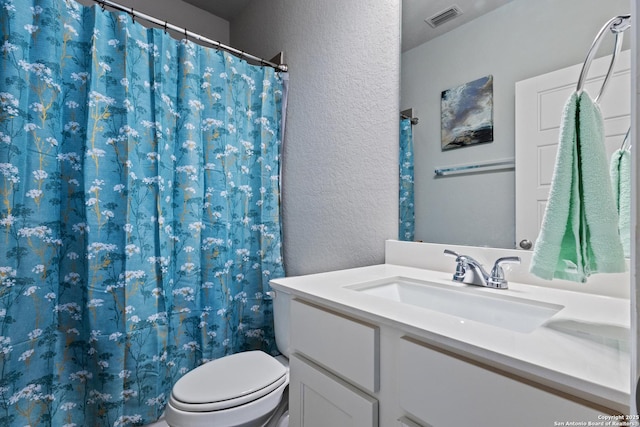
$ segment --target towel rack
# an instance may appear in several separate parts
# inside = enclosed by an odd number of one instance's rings
[[[611,61],[600,91],[594,101],[596,104],[604,92],[613,70],[617,55],[620,51],[622,46],[624,31],[628,29],[631,25],[631,15],[620,15],[610,19],[601,29],[596,36],[589,50],[581,71],[576,90],[579,95],[582,92],[590,65],[596,54],[603,37],[610,30],[615,36],[615,46]]]
[[[449,168],[439,168],[434,171],[436,177],[440,177],[444,176],[483,172],[502,170],[509,170],[515,168],[515,159],[511,158],[509,159],[497,160],[493,161],[471,164],[448,167]]]

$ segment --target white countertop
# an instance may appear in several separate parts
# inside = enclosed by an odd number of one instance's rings
[[[509,282],[509,289],[501,290],[477,287],[452,282],[450,273],[390,264],[381,265],[271,280],[273,288],[371,322],[393,327],[443,348],[530,380],[624,413],[628,413],[630,389],[630,304],[628,299]],[[398,276],[419,280],[427,280],[447,285],[470,288],[474,292],[491,295],[504,295],[565,306],[542,326],[529,333],[517,332],[362,293],[345,287],[361,283]]]

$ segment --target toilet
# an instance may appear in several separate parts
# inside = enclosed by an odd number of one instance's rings
[[[288,427],[288,398],[289,370],[288,366],[289,346],[289,315],[290,295],[279,291],[273,294],[273,304],[276,344],[282,355],[274,357],[260,351],[249,351],[226,356],[204,364],[192,370],[179,379],[174,386],[164,414],[165,422],[171,427]]]

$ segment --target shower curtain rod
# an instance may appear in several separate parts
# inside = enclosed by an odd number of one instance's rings
[[[400,117],[403,119],[409,119],[412,126],[413,125],[417,125],[419,120],[418,118],[410,117],[403,114],[400,114]]]
[[[157,25],[165,30],[169,29],[185,35],[185,38],[190,38],[212,45],[217,48],[228,52],[240,57],[252,60],[260,63],[260,65],[266,65],[274,68],[280,71],[287,72],[289,67],[285,64],[278,64],[247,53],[237,49],[207,38],[200,35],[174,25],[154,17],[124,6],[110,0],[91,0],[96,3],[100,4],[104,11],[105,6],[127,13],[134,18],[139,18]]]
[[[401,119],[409,119],[411,123],[411,125],[417,125],[419,120],[418,118],[413,116],[413,110],[414,109],[410,108],[400,112],[400,115]]]

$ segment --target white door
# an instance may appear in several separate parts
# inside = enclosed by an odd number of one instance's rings
[[[535,243],[543,218],[554,168],[562,112],[566,101],[576,87],[582,64],[569,67],[525,80],[516,83],[515,173],[516,181],[516,244],[519,249],[528,249],[527,241],[531,242],[531,247]],[[606,147],[609,156],[620,146],[630,124],[630,51],[623,51],[617,57],[614,72],[604,94],[599,101],[605,122]],[[611,55],[592,61],[585,89],[593,98],[597,95],[611,60]]]

